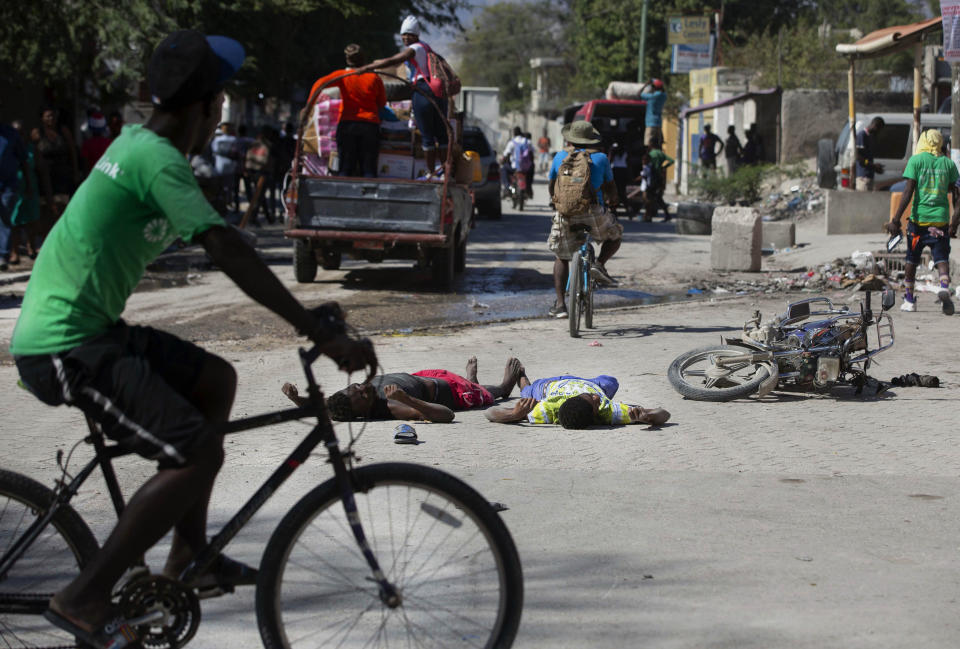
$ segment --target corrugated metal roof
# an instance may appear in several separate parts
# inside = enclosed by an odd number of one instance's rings
[[[688,115],[730,105],[751,99],[755,97],[768,96],[781,92],[781,88],[773,88],[771,89],[757,90],[730,97],[729,98],[685,109],[681,113],[681,118],[686,118]]]
[[[838,44],[835,49],[839,54],[861,58],[867,58],[886,55],[899,51],[913,45],[919,41],[928,33],[942,30],[942,17],[938,16],[921,22],[905,25],[893,26],[874,31],[852,44]]]

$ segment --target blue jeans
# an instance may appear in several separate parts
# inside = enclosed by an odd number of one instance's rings
[[[412,110],[415,122],[421,133],[423,151],[429,151],[435,149],[438,143],[442,145],[447,143],[447,131],[444,123],[447,110],[447,99],[435,97],[426,82],[422,79],[416,83],[416,87],[434,99],[442,112],[438,113],[429,99],[419,92],[413,92],[412,99]]]
[[[0,186],[0,263],[6,263],[10,255],[11,216],[17,201],[18,195],[16,187],[4,187]]]

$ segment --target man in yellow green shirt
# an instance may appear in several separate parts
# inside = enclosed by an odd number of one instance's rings
[[[491,422],[506,423],[525,421],[535,424],[558,424],[569,429],[582,429],[594,425],[619,425],[633,423],[644,423],[650,425],[661,425],[669,419],[670,413],[660,408],[650,409],[611,400],[619,386],[613,377],[601,376],[599,382],[570,375],[541,379],[533,383],[523,373],[519,382],[522,398],[511,406],[501,406],[488,409],[484,414]]]

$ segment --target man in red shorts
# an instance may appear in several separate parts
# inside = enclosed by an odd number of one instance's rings
[[[523,372],[522,365],[516,357],[507,360],[502,383],[498,385],[482,385],[477,382],[477,357],[471,357],[467,362],[465,378],[445,370],[424,370],[413,373],[393,373],[376,376],[365,384],[353,384],[327,398],[328,411],[334,420],[349,421],[357,418],[382,420],[397,419],[401,420],[424,419],[433,422],[445,423],[454,420],[454,411],[493,405],[495,400],[507,398]],[[300,406],[304,401],[293,384],[287,383],[281,388],[285,395]]]

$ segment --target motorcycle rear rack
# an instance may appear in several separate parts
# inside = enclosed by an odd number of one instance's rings
[[[875,325],[876,327],[878,347],[864,353],[847,361],[849,365],[863,363],[878,354],[889,349],[893,346],[895,339],[895,333],[892,320],[888,313],[882,313],[876,317]]]

